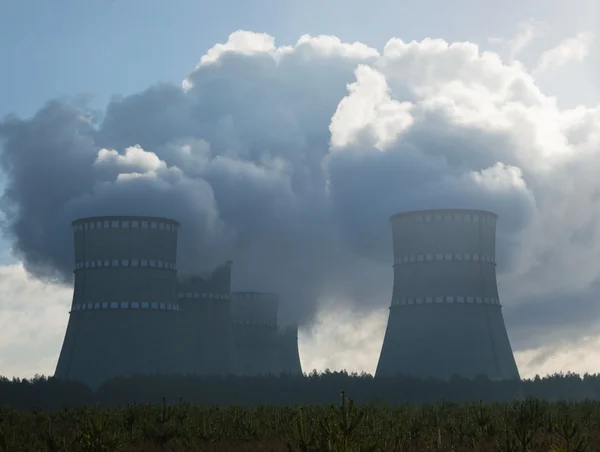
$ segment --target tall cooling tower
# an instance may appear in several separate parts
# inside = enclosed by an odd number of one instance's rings
[[[230,288],[232,263],[228,262],[217,267],[211,274],[202,276],[198,275],[186,278],[179,282],[179,291],[178,296],[182,317],[182,334],[183,342],[181,346],[185,353],[185,360],[184,373],[199,375],[220,375],[235,374],[237,370],[236,357],[232,327],[230,299]]]
[[[273,293],[253,292],[233,292],[232,297],[232,316],[239,371],[240,375],[251,376],[273,374],[280,374],[276,363],[277,355],[277,323],[279,296]]]
[[[520,378],[502,316],[496,282],[495,241],[497,215],[487,211],[453,210],[431,210],[402,213],[392,216],[394,259],[394,279],[393,294],[388,323],[376,375],[383,376],[402,374],[447,379],[456,374],[469,379],[485,373],[490,379]]]
[[[171,373],[177,372],[179,364],[173,350],[180,315],[176,297],[176,254],[179,223],[166,218],[112,216],[80,219],[73,222],[75,245],[75,274],[74,293],[67,330],[55,373],[57,378],[83,381],[93,387],[110,378],[135,374]]]
[[[279,374],[302,375],[302,370],[299,353],[298,344],[298,325],[293,325],[280,329],[278,334],[276,358],[276,364]]]

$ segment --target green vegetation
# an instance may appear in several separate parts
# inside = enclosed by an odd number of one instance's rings
[[[592,452],[600,450],[600,403],[589,399],[600,399],[600,376],[567,374],[529,380],[494,382],[482,377],[472,381],[458,378],[445,382],[404,377],[374,379],[368,375],[351,375],[341,372],[327,372],[303,377],[293,376],[252,378],[238,377],[215,378],[160,376],[123,378],[111,381],[94,390],[78,383],[39,377],[32,380],[0,379],[0,451],[145,451],[273,451],[296,452],[357,451],[413,451]],[[343,387],[354,401],[339,395]]]
[[[600,450],[600,403],[587,401],[577,403],[541,401],[531,398],[504,404],[487,405],[480,402],[460,405],[446,402],[415,407],[406,405],[392,407],[384,405],[356,404],[342,393],[341,400],[336,404],[300,407],[211,407],[190,405],[179,400],[177,404],[133,405],[122,407],[103,408],[99,406],[63,409],[54,412],[18,411],[8,407],[0,409],[0,451],[197,451],[201,450],[226,451],[381,451],[522,451],[572,452]]]

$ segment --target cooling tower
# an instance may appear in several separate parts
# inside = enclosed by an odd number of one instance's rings
[[[281,329],[278,334],[276,358],[276,364],[279,374],[302,375],[302,370],[299,353],[298,344],[298,325],[293,325]]]
[[[490,379],[519,378],[501,310],[496,283],[495,240],[497,216],[491,212],[453,209],[409,212],[392,216],[394,259],[394,285],[388,323],[377,369],[376,376],[387,376],[401,374],[447,379],[454,375],[471,378],[485,373]]]
[[[232,327],[230,300],[231,261],[217,267],[211,274],[202,276],[198,275],[186,278],[179,282],[179,291],[178,295],[182,318],[182,342],[181,346],[185,356],[184,373],[199,375],[220,375],[233,374],[237,371],[235,350]]]
[[[176,254],[179,223],[166,218],[113,216],[80,219],[73,222],[75,247],[74,292],[67,330],[55,373],[56,378],[82,381],[93,387],[110,378],[135,374],[171,373],[179,367],[172,350],[180,315],[176,297]]]
[[[233,292],[232,297],[232,316],[236,349],[238,361],[238,370],[241,375],[250,376],[273,374],[280,374],[277,364],[277,323],[279,296],[273,293],[253,292]]]

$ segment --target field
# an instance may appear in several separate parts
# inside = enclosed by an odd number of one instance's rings
[[[171,405],[166,403],[104,407],[98,405],[52,411],[0,409],[0,452],[41,451],[224,451],[478,451],[514,451],[575,452],[600,450],[600,403],[589,401],[574,403],[544,401],[529,397],[522,400],[499,404],[470,403],[460,404],[445,402],[419,406],[372,404],[356,404],[342,393],[337,404],[296,407],[210,407],[179,402]]]

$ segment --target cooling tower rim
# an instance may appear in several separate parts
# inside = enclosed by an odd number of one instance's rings
[[[232,297],[238,296],[260,296],[256,298],[266,298],[279,300],[280,296],[278,293],[274,292],[255,291],[249,290],[236,290],[231,292]]]
[[[110,221],[121,220],[144,221],[153,221],[168,222],[175,225],[180,226],[180,222],[173,219],[167,217],[149,216],[123,215],[113,215],[111,216],[101,216],[83,217],[72,221],[72,225],[75,226],[75,225],[89,222],[94,221]]]
[[[492,216],[495,218],[498,218],[498,214],[488,210],[476,209],[446,208],[448,209],[433,209],[415,210],[400,212],[393,214],[390,218],[390,222],[398,218],[407,216],[411,216],[419,214],[438,214],[459,213],[468,214],[466,213],[477,214],[484,214]]]

